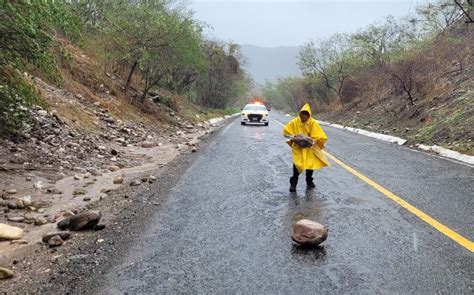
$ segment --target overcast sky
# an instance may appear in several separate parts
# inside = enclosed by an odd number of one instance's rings
[[[390,14],[397,18],[406,16],[415,10],[416,6],[422,3],[433,2],[428,0],[370,0],[366,1],[348,0],[308,0],[304,1],[290,0],[233,0],[229,1],[223,0],[190,0],[191,9],[195,12],[196,18],[207,23],[212,29],[206,29],[206,36],[226,41],[231,41],[241,44],[249,44],[267,47],[286,46],[299,46],[313,39],[325,38],[335,33],[354,32],[376,21],[380,21]]]

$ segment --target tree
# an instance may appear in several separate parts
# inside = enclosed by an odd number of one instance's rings
[[[203,54],[201,48],[201,26],[191,18],[191,14],[179,7],[170,9],[170,1],[162,0],[138,0],[136,1],[107,1],[106,10],[102,10],[104,20],[99,36],[101,44],[109,50],[109,59],[127,62],[130,67],[123,90],[127,92],[133,75],[137,70],[141,73],[143,80],[141,102],[145,99],[150,89],[156,86],[164,87],[181,92],[192,84],[196,78],[196,74],[203,66]]]
[[[280,86],[283,86],[288,89],[289,94],[290,93],[292,101],[293,101],[295,106],[295,110],[298,111],[305,103],[309,101],[310,98],[308,98],[302,79],[293,77],[289,77],[283,81],[284,83]]]
[[[191,19],[181,15],[176,12],[172,12],[169,16],[167,23],[168,32],[174,36],[169,43],[164,46],[158,47],[150,51],[150,55],[143,59],[143,72],[145,83],[143,94],[144,99],[149,91],[153,86],[160,86],[175,91],[180,94],[187,90],[196,79],[198,74],[205,69],[205,56],[202,50],[202,40],[200,27]]]
[[[111,4],[111,1],[87,0],[68,0],[75,14],[79,19],[81,23],[84,33],[88,35],[92,35],[98,31],[105,20],[105,14]]]
[[[439,0],[436,2],[421,6],[417,8],[417,12],[420,17],[424,27],[428,35],[432,36],[436,36],[445,32],[446,29],[458,21],[463,16],[463,12],[457,4],[451,0]]]
[[[288,77],[278,79],[276,87],[277,90],[280,94],[286,101],[287,105],[289,105],[294,111],[298,111],[301,106],[308,101],[308,97],[304,85],[303,80],[299,77],[293,77]]]
[[[455,3],[466,17],[468,19],[464,22],[469,23],[474,23],[474,19],[471,15],[472,9],[473,11],[474,1],[470,0],[462,1],[458,0],[454,0]]]
[[[329,90],[326,86],[324,81],[323,80],[320,76],[318,76],[309,78],[308,77],[304,78],[303,85],[304,83],[305,90],[308,95],[308,97],[312,98],[315,102],[330,105],[331,101],[331,96],[328,90]]]
[[[278,83],[273,83],[269,81],[266,81],[266,82],[262,89],[262,96],[265,101],[269,101],[271,104],[273,108],[278,109],[285,110],[291,107],[292,109],[293,105],[294,104],[289,104],[289,100],[285,95],[285,94],[281,92],[281,87],[279,87]]]
[[[412,106],[415,106],[414,87],[416,81],[415,72],[417,64],[415,58],[409,58],[411,59],[402,60],[393,63],[386,68],[387,74],[388,72],[393,79],[395,88],[400,89],[407,94],[409,104]]]
[[[238,45],[234,44],[225,44],[215,41],[207,41],[204,45],[204,49],[206,53],[207,61],[207,69],[199,75],[196,86],[197,94],[197,101],[204,106],[214,108],[224,108],[236,100],[242,95],[246,93],[248,88],[247,79],[245,73],[240,67],[241,62],[240,58],[240,50]]]
[[[387,62],[389,53],[398,46],[403,39],[403,35],[407,28],[398,23],[392,16],[386,18],[385,23],[375,23],[370,25],[364,30],[354,34],[351,37],[352,46],[360,58],[368,64],[383,65]]]
[[[346,35],[336,34],[326,40],[322,41],[317,44],[310,42],[301,48],[298,59],[298,64],[304,76],[311,78],[321,78],[324,82],[327,88],[333,91],[338,97],[340,102],[344,104],[344,99],[342,95],[342,91],[345,82],[351,74],[359,68],[361,64],[351,47],[350,38]]]

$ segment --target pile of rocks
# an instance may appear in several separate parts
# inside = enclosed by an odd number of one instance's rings
[[[40,226],[44,225],[48,223],[55,223],[58,216],[44,214],[44,209],[48,204],[42,201],[33,201],[31,196],[27,195],[22,197],[15,196],[16,190],[14,189],[10,189],[4,194],[0,200],[0,207],[5,215],[6,220],[10,222],[19,223],[33,224],[36,226]]]
[[[119,185],[125,182],[134,190],[146,184],[155,182],[157,177],[150,175],[129,180],[125,173],[112,173],[112,180],[107,176],[99,177],[102,173],[115,172],[127,167],[142,165],[156,150],[143,150],[167,144],[162,154],[176,155],[173,145],[177,148],[188,146],[191,151],[196,152],[196,132],[210,133],[212,125],[207,123],[194,124],[183,119],[173,112],[164,114],[167,118],[161,126],[149,125],[139,122],[123,122],[112,114],[102,103],[93,101],[94,97],[86,98],[79,94],[73,94],[36,79],[34,82],[53,109],[46,109],[36,105],[28,110],[30,117],[24,124],[22,132],[25,137],[13,139],[0,139],[0,214],[0,241],[10,241],[13,252],[19,246],[41,239],[46,247],[58,247],[73,237],[70,231],[93,230],[105,229],[105,224],[99,224],[102,214],[98,212],[79,211],[92,208],[91,203],[83,204],[77,196],[84,195],[82,201],[89,201],[97,196],[102,199],[112,188],[97,189],[105,178],[111,184]],[[13,274],[10,270],[0,268],[0,279],[10,278]],[[82,115],[62,117],[62,110],[72,110]],[[79,118],[87,118],[87,126],[95,125],[94,132],[84,129],[85,124]],[[57,223],[58,231],[48,232]],[[116,98],[110,95],[105,99],[110,102]],[[68,176],[72,176],[62,182],[56,182]],[[71,208],[82,208],[78,210],[65,211]],[[93,189],[85,189],[90,185],[94,185]]]
[[[49,245],[51,247],[55,247],[63,245],[63,243],[71,237],[71,231],[95,230],[95,231],[104,229],[106,226],[103,224],[98,224],[102,216],[101,212],[97,211],[84,211],[82,212],[77,212],[77,214],[70,212],[71,216],[68,217],[58,222],[57,226],[60,231],[52,232],[45,234],[42,238],[42,242]]]
[[[50,247],[57,247],[63,245],[65,241],[69,240],[73,234],[69,231],[97,230],[101,230],[105,228],[105,224],[98,224],[102,216],[101,212],[97,211],[90,211],[92,212],[83,211],[76,214],[72,212],[68,212],[70,216],[60,221],[57,226],[61,231],[50,232],[42,236],[42,242]],[[11,241],[12,244],[27,244],[28,242],[22,238],[24,232],[22,228],[1,223],[0,224],[0,241]],[[9,269],[0,267],[0,280],[8,279],[14,277],[15,273]]]
[[[90,135],[75,129],[64,121],[54,112],[48,112],[37,105],[31,111],[31,120],[24,124],[24,135],[27,139],[20,142],[15,142],[8,140],[0,140],[0,165],[15,170],[31,170],[48,169],[64,172],[59,176],[71,175],[76,172],[84,173],[100,169],[105,169],[115,163],[121,162],[121,166],[130,166],[136,164],[119,153],[116,146],[132,147],[134,145],[147,148],[157,146],[166,141],[171,142],[183,142],[188,134],[196,132],[200,128],[188,123],[182,127],[183,123],[170,127],[159,136],[152,128],[140,123],[125,123],[113,118],[104,108],[100,111],[94,111],[100,119],[100,127],[102,131],[100,135]],[[8,163],[1,162],[8,158]]]
[[[31,109],[31,116],[29,122],[24,124],[23,134],[26,139],[20,142],[14,142],[7,140],[0,141],[0,158],[9,158],[9,168],[17,170],[21,169],[30,170],[46,169],[71,170],[78,166],[86,167],[93,164],[92,157],[96,156],[99,152],[98,146],[99,146],[98,140],[92,136],[79,133],[60,119],[54,112],[50,113],[38,106]]]

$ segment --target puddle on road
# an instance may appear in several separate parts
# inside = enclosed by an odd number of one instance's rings
[[[254,133],[252,138],[256,141],[258,142],[262,140],[263,136],[262,133],[263,135],[263,131],[261,129],[257,129],[255,133]]]
[[[316,193],[312,190],[307,190],[304,195],[300,195],[293,193],[289,194],[288,211],[290,216],[293,223],[299,220],[304,219],[309,219],[318,222],[323,223],[325,218],[325,214],[326,204],[324,200],[320,199]]]

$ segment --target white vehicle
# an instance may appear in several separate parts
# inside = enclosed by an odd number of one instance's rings
[[[262,104],[258,103],[254,104],[248,104],[242,109],[241,116],[241,124],[244,125],[248,123],[262,123],[266,126],[270,125],[269,124],[269,112],[266,107]]]

